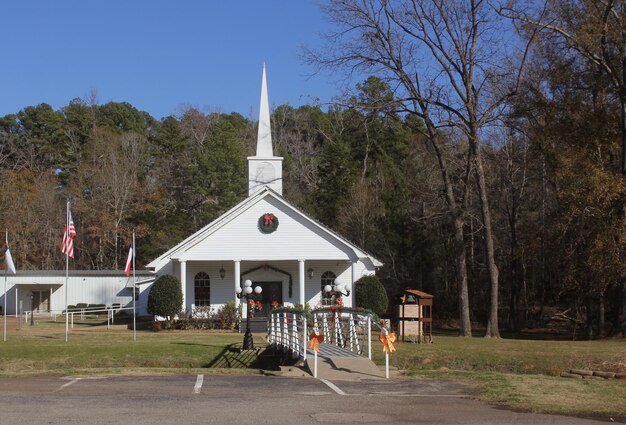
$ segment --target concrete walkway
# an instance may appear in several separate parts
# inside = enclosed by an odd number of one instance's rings
[[[318,378],[332,380],[337,380],[348,381],[366,379],[384,379],[384,372],[369,359],[336,346],[328,344],[320,344],[320,348],[318,354]],[[314,366],[314,351],[308,350],[305,365],[312,377]]]

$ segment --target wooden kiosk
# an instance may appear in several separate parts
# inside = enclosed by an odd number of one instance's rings
[[[424,292],[413,289],[408,289],[402,292],[401,303],[397,307],[396,313],[398,322],[397,329],[399,336],[401,336],[403,341],[408,340],[412,342],[427,343],[432,343],[432,312],[433,296]]]

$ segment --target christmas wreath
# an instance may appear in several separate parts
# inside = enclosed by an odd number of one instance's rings
[[[268,234],[274,232],[277,228],[279,224],[278,218],[272,213],[266,213],[259,217],[258,226],[261,232]]]

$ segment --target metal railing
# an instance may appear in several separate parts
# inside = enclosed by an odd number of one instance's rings
[[[88,316],[95,315],[99,316],[99,313],[107,313],[107,329],[115,323],[115,314],[121,311],[133,311],[132,307],[107,307],[98,309],[90,308],[84,308],[68,311],[70,326],[73,330],[74,326],[75,317],[78,317],[78,320],[85,320]],[[56,322],[58,316],[65,317],[65,311],[53,310],[43,313],[39,313],[42,315],[48,315]],[[31,321],[34,316],[35,312],[31,311],[24,311],[22,316],[24,324],[28,324],[30,319]]]
[[[324,335],[324,343],[335,345],[348,350],[361,356],[366,356],[371,360],[372,346],[371,332],[372,322],[372,315],[349,312],[342,312],[326,310],[320,311],[313,311],[313,318],[312,325],[319,333]],[[304,313],[286,312],[270,313],[268,329],[268,340],[274,347],[291,351],[294,358],[299,357],[306,361],[308,340],[308,330],[311,330]]]
[[[270,314],[268,330],[268,340],[274,347],[286,350],[291,351],[293,358],[299,357],[306,361],[308,336],[307,333],[307,322],[305,313],[283,312]]]
[[[322,311],[313,311],[313,326],[320,330],[318,331],[324,335],[324,342],[330,344],[343,348],[362,356],[366,356],[371,360],[371,332],[372,320],[371,315],[351,312],[330,311],[326,310]]]

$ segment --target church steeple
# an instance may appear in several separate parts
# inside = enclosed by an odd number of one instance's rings
[[[248,157],[249,175],[249,196],[264,186],[268,186],[275,191],[282,195],[282,157],[275,157],[273,153],[268,95],[265,64],[264,63],[263,68],[258,130],[256,156]]]
[[[262,81],[260,106],[256,154],[257,157],[273,157],[273,151],[271,133],[271,129],[269,105],[267,89],[266,72],[265,63],[263,66]]]

